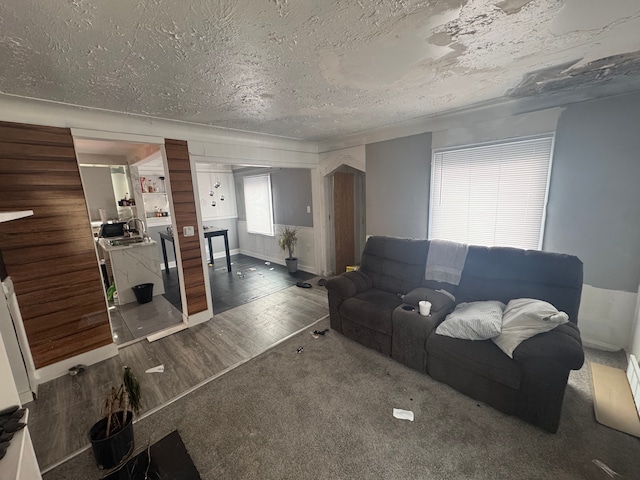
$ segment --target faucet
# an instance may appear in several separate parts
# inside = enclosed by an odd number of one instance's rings
[[[130,225],[133,221],[133,226],[137,231],[142,233],[143,241],[147,241],[151,237],[146,233],[146,228],[144,223],[141,219],[136,217],[133,217],[127,221],[127,227],[130,228]],[[139,222],[140,226],[140,227],[139,231],[136,227],[136,224]]]

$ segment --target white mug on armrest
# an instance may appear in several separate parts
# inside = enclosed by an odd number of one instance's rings
[[[420,315],[425,316],[429,316],[430,314],[431,309],[432,305],[429,301],[420,301],[419,304],[419,309]]]

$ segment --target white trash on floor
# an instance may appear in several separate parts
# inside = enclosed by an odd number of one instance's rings
[[[165,364],[162,364],[155,367],[150,368],[145,371],[145,373],[164,373],[165,368],[164,365]]]
[[[394,408],[393,411],[393,416],[398,419],[405,420],[414,421],[414,413],[411,411],[400,409]]]

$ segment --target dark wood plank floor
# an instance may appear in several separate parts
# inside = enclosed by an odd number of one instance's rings
[[[140,380],[143,394],[142,414],[163,405],[197,385],[223,371],[254,357],[276,343],[328,314],[326,289],[317,286],[317,277],[308,281],[315,287],[308,289],[290,287],[215,316],[208,322],[151,343],[144,341],[122,348],[118,356],[87,368],[85,372],[75,377],[65,376],[41,385],[37,401],[27,404],[30,411],[30,429],[41,470],[47,469],[88,444],[88,430],[99,417],[101,402],[113,384],[120,381],[122,367],[127,364],[133,368]],[[164,363],[166,373],[146,375],[145,370]]]

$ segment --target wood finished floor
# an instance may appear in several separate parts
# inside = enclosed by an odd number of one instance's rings
[[[317,286],[318,277],[309,281],[314,287],[310,289],[291,287],[217,315],[208,322],[151,343],[144,341],[121,348],[118,356],[91,366],[77,377],[65,376],[41,385],[37,401],[25,405],[31,410],[29,426],[40,468],[44,470],[88,444],[88,430],[99,419],[101,403],[111,386],[119,382],[123,365],[131,366],[139,378],[143,394],[141,413],[159,407],[193,387],[230,367],[254,357],[279,341],[328,314],[327,294],[325,289]],[[164,363],[165,372],[161,374],[145,374],[145,370]]]

